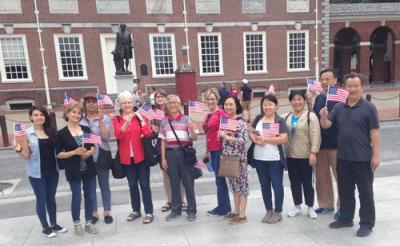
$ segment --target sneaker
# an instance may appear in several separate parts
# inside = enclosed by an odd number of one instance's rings
[[[329,224],[329,227],[332,229],[336,229],[348,227],[352,227],[354,225],[353,222],[347,222],[349,223],[344,222],[341,220],[337,220]]]
[[[335,210],[332,208],[319,208],[314,211],[318,214],[326,214],[330,212],[332,212]]]
[[[92,224],[95,224],[99,219],[99,217],[97,216],[92,216],[92,222],[91,220]]]
[[[81,224],[75,224],[74,227],[74,234],[78,236],[80,236],[84,235],[84,232],[82,227]]]
[[[221,216],[221,215],[217,213],[215,209],[211,210],[209,210],[205,213],[209,216]]]
[[[267,222],[265,223],[269,224],[273,224],[277,223],[282,220],[282,216],[280,212],[274,212]]]
[[[366,237],[370,235],[372,231],[372,229],[366,226],[360,226],[360,227],[357,232],[356,235],[358,237]]]
[[[189,213],[187,216],[187,221],[190,222],[194,222],[196,219],[196,214],[192,213]]]
[[[90,224],[86,224],[85,227],[85,232],[89,233],[90,234],[98,234],[98,230],[96,229],[92,223]]]
[[[55,232],[53,231],[51,231],[53,230],[49,228],[47,229],[43,229],[42,232],[46,238],[52,238],[57,236]]]
[[[288,212],[287,216],[289,217],[293,217],[297,216],[301,214],[301,210],[300,207],[296,206],[294,207]]]
[[[105,223],[107,224],[111,224],[113,221],[113,217],[110,215],[105,215],[104,218]]]
[[[175,220],[182,215],[180,214],[178,214],[174,212],[170,212],[166,217],[165,220],[167,221],[171,221]]]
[[[314,208],[313,207],[309,207],[308,210],[308,216],[312,219],[316,219],[318,216]]]
[[[57,224],[56,224],[53,226],[49,228],[54,232],[59,233],[66,233],[68,230],[65,228],[64,228]]]
[[[266,214],[262,220],[260,221],[263,223],[267,223],[268,220],[272,217],[273,213],[273,211],[272,210],[268,210]]]

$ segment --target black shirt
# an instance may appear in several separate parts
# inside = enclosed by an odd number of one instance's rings
[[[224,87],[221,87],[218,92],[219,92],[220,99],[219,100],[218,105],[222,105],[224,104],[225,100],[230,94],[228,90]]]
[[[336,104],[331,113],[329,114],[328,119],[337,126],[338,134],[338,146],[337,159],[348,161],[369,162],[372,157],[372,151],[370,131],[372,129],[378,129],[379,127],[378,113],[376,107],[371,103],[362,98],[355,106],[351,107],[349,105],[340,103]]]
[[[241,86],[241,90],[243,94],[242,99],[244,101],[250,101],[251,99],[252,90],[249,86],[245,85],[242,88]]]
[[[337,149],[337,131],[336,126],[334,123],[330,128],[326,129],[325,129],[321,127],[321,140],[322,140],[321,144],[320,149]],[[319,120],[320,118],[320,110],[325,107],[326,103],[326,96],[325,94],[321,94],[316,97],[314,105],[313,110],[316,114],[318,118]],[[333,108],[337,103],[338,102],[329,101],[327,104],[328,111],[331,112]]]
[[[42,177],[47,176],[48,176],[49,173],[55,169],[56,169],[55,148],[55,144],[54,140],[50,138],[42,139],[39,138],[38,141],[39,145],[40,159],[40,165],[41,175]]]

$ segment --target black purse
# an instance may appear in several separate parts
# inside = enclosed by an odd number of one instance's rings
[[[168,119],[169,124],[178,142],[184,153],[184,156],[185,164],[189,165],[193,165],[196,163],[197,163],[196,151],[191,144],[186,146],[183,146],[176,133],[174,129],[170,120]]]
[[[97,166],[104,169],[110,169],[113,161],[111,151],[105,150],[99,147],[98,149],[99,151],[98,159],[96,163]]]
[[[254,153],[255,143],[251,143],[251,144],[247,152],[247,161],[248,165],[252,167],[253,168],[255,168],[254,159]]]
[[[151,167],[157,165],[160,161],[161,160],[160,155],[158,155],[157,151],[154,145],[153,144],[153,137],[143,137],[141,140],[143,145],[144,151],[144,156],[145,156],[144,160],[145,164]],[[140,120],[136,117],[139,122],[140,126]]]

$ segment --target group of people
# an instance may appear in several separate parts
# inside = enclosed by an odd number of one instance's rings
[[[284,196],[283,179],[284,170],[288,171],[294,207],[287,212],[288,218],[300,215],[304,196],[308,216],[314,220],[321,214],[332,212],[335,206],[331,170],[337,179],[339,196],[335,221],[330,224],[330,228],[353,227],[355,204],[354,190],[356,184],[360,195],[360,228],[357,232],[357,236],[369,236],[375,223],[375,212],[372,187],[374,170],[378,167],[380,142],[378,117],[375,106],[362,98],[363,88],[361,75],[351,74],[344,79],[349,96],[346,104],[326,102],[325,92],[318,95],[312,105],[312,96],[301,90],[292,90],[289,96],[291,111],[281,116],[277,115],[278,101],[275,95],[267,94],[261,100],[259,113],[249,125],[242,116],[243,108],[237,96],[228,95],[222,100],[218,89],[212,88],[206,92],[206,104],[209,110],[202,125],[206,140],[206,155],[209,159],[214,172],[217,191],[217,203],[215,207],[207,211],[208,215],[224,217],[233,225],[246,222],[247,199],[249,194],[248,164],[257,170],[266,212],[260,222],[271,224],[278,223],[282,218]],[[154,110],[164,110],[166,117],[161,120],[148,120],[134,110],[135,100],[131,93],[126,91],[119,94],[118,99],[120,114],[111,119],[98,107],[95,94],[87,94],[83,99],[83,104],[70,104],[63,115],[68,125],[57,132],[51,127],[47,110],[34,106],[28,113],[33,126],[26,131],[28,145],[15,144],[15,150],[28,160],[27,174],[37,199],[36,210],[43,228],[43,233],[48,237],[54,237],[56,232],[66,232],[65,228],[57,225],[55,196],[58,180],[59,167],[64,168],[72,193],[71,210],[75,234],[98,233],[94,225],[99,218],[96,200],[96,175],[100,186],[103,203],[105,223],[112,223],[109,170],[103,162],[111,155],[109,141],[113,130],[118,144],[118,155],[128,180],[132,210],[128,214],[126,221],[134,221],[141,217],[141,193],[144,209],[143,224],[150,224],[154,220],[150,178],[150,166],[146,164],[142,138],[152,138],[156,149],[160,155],[160,166],[163,174],[167,203],[161,207],[162,212],[169,212],[165,219],[169,222],[180,217],[185,210],[189,222],[195,221],[197,211],[194,184],[196,166],[185,161],[188,149],[197,139],[199,130],[191,119],[181,112],[181,102],[178,96],[159,89],[154,92]],[[218,175],[222,156],[239,156],[240,176],[227,178]],[[327,87],[336,83],[335,70],[327,69],[321,72],[320,80],[326,92]],[[82,183],[85,203],[85,230],[81,227],[80,216],[81,190]],[[101,137],[101,144],[85,144],[84,133],[92,133]],[[235,130],[221,130],[221,116],[237,124]],[[313,178],[314,168],[316,172],[316,186],[319,208],[314,209],[314,195]],[[276,134],[264,135],[265,123],[278,127]],[[232,190],[233,206],[230,201],[228,183]],[[249,150],[246,144],[250,139],[252,145]],[[51,222],[47,222],[46,208]]]

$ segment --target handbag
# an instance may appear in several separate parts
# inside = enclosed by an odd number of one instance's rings
[[[111,168],[112,174],[115,179],[122,179],[126,177],[126,175],[125,170],[120,162],[120,158],[119,151],[118,149],[115,157],[112,162]]]
[[[178,142],[184,153],[184,158],[185,164],[189,165],[193,165],[196,163],[197,163],[196,151],[191,144],[186,146],[183,146],[176,133],[174,129],[170,120],[168,119],[169,124]]]
[[[105,150],[99,147],[98,149],[99,151],[98,157],[96,165],[101,168],[106,169],[108,169],[107,170],[111,168],[111,164],[113,160],[112,157],[111,151]]]
[[[255,143],[251,143],[251,144],[247,152],[247,161],[248,165],[252,167],[253,168],[255,168],[254,157],[254,153]]]
[[[144,150],[144,156],[145,156],[144,160],[145,164],[151,167],[156,165],[160,162],[161,158],[158,157],[160,157],[157,153],[155,146],[153,144],[153,137],[144,137],[141,139]],[[139,125],[141,126],[140,121],[137,117],[135,118],[139,121]]]
[[[239,178],[240,176],[240,156],[238,155],[221,155],[220,160],[218,174],[218,176],[222,177]]]

